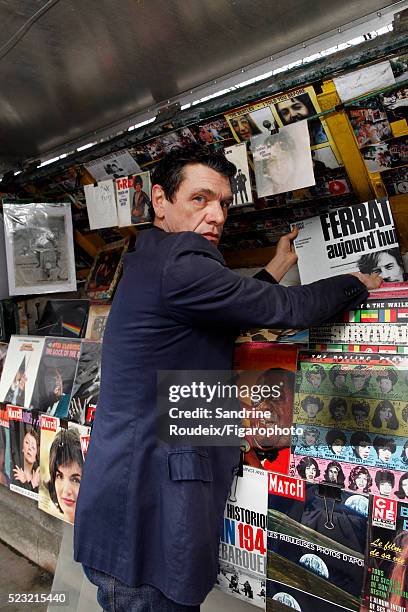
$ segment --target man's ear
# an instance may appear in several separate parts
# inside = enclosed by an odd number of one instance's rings
[[[159,219],[163,219],[165,216],[165,211],[167,200],[163,189],[160,185],[156,184],[152,186],[152,196],[151,200],[155,212],[155,216]]]

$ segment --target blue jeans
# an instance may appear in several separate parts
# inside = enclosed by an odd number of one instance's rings
[[[99,604],[105,612],[200,612],[200,606],[187,606],[175,603],[167,598],[160,590],[153,586],[149,585],[143,585],[135,587],[131,587],[121,582],[114,577],[105,573],[83,565],[84,572],[87,577],[94,585],[98,587],[97,596],[97,600]]]

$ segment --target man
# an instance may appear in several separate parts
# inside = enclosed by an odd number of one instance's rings
[[[243,204],[248,201],[248,197],[247,193],[246,186],[247,179],[245,175],[240,168],[239,170],[238,168],[238,172],[235,176],[235,178],[237,186],[240,196],[241,200],[242,205]]]
[[[212,153],[203,147],[193,146],[182,150],[173,149],[156,167],[152,180],[152,202],[155,214],[154,227],[139,234],[134,251],[125,256],[123,277],[117,289],[104,335],[100,394],[76,512],[75,537],[75,559],[83,563],[87,575],[98,587],[98,600],[103,609],[127,612],[165,610],[169,612],[196,611],[215,582],[218,568],[218,546],[225,504],[239,460],[239,449],[233,446],[171,447],[156,439],[156,374],[163,370],[227,370],[231,368],[234,340],[240,328],[308,327],[325,321],[367,300],[367,287],[379,287],[379,277],[339,276],[307,286],[285,288],[273,283],[280,280],[296,259],[290,242],[296,235],[296,231],[281,239],[274,258],[257,278],[243,278],[228,269],[217,247],[232,197],[229,180],[237,170],[221,153]]]

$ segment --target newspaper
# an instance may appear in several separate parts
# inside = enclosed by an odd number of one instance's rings
[[[118,152],[110,154],[85,164],[86,169],[96,181],[101,181],[109,179],[114,179],[142,171],[137,163],[127,150]]]
[[[299,233],[294,242],[298,260],[299,273],[303,285],[325,278],[346,273],[359,271],[366,274],[377,272],[381,274],[385,282],[398,282],[403,281],[404,270],[390,205],[388,199],[380,199],[333,210],[305,220],[291,224],[292,229],[297,226]]]
[[[5,203],[3,207],[6,242],[7,268],[10,295],[38,294],[45,293],[72,291],[76,290],[76,279],[71,208],[69,203],[45,203],[11,204]]]

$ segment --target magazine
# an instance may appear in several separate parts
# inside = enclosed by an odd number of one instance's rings
[[[291,228],[298,227],[299,233],[294,243],[298,259],[299,272],[302,284],[307,284],[327,277],[358,271],[368,274],[378,271],[386,282],[403,282],[404,270],[390,205],[388,199],[380,199],[333,210],[292,224]]]
[[[343,491],[337,486],[326,484],[318,485],[295,478],[268,473],[268,530],[267,547],[268,551],[267,572],[268,581],[267,598],[267,612],[285,608],[275,607],[276,602],[298,610],[311,610],[316,609],[331,612],[338,608],[358,612],[363,581],[365,547],[367,534],[368,496]]]
[[[128,240],[122,240],[109,244],[100,251],[96,256],[86,284],[85,291],[89,298],[96,300],[107,300],[111,299],[115,290],[122,271],[123,257],[127,249],[128,244]]]
[[[40,461],[40,420],[39,413],[32,411],[26,411],[19,407],[8,405],[8,412],[9,429],[10,441],[10,489],[15,492],[31,498],[37,501],[38,497],[40,474],[39,459]]]
[[[152,221],[152,207],[150,199],[151,195],[151,181],[149,171],[123,178],[116,179],[115,183],[116,187],[116,196],[118,220],[119,227],[148,223]]]
[[[101,341],[82,340],[81,345],[81,350],[76,372],[69,406],[68,417],[70,421],[74,421],[83,424],[91,424],[94,418],[99,392],[100,379],[101,351],[102,345]]]
[[[267,474],[264,470],[243,466],[243,476],[235,476],[231,488],[226,504],[219,553],[219,569],[216,584],[220,589],[260,608],[265,608],[266,586],[266,528],[267,496]]]
[[[71,393],[81,348],[81,340],[75,339],[70,339],[46,337],[44,341],[44,346],[40,364],[38,370],[36,382],[31,400],[31,408],[48,414],[52,416],[63,417],[67,417]]]
[[[90,340],[102,340],[104,333],[107,320],[110,311],[111,305],[109,304],[92,304],[89,311],[88,320],[85,337]]]
[[[39,366],[42,355],[44,343],[44,338],[25,336],[12,336],[9,345],[0,381],[0,402],[21,406],[27,409],[31,407],[31,400],[37,376]]]
[[[11,474],[10,463],[10,444],[9,427],[8,410],[6,405],[0,403],[0,485],[4,486],[8,488],[10,483]]]
[[[90,431],[88,427],[42,414],[41,420],[40,469],[40,484],[38,505],[40,509],[64,521],[73,524],[84,462],[89,443]]]
[[[71,291],[76,290],[76,278],[71,210],[70,203],[42,203],[16,204],[4,203],[3,207],[6,242],[7,268],[10,295],[19,295]]]
[[[8,348],[8,344],[6,343],[2,343],[1,341],[0,346],[0,380],[1,378],[2,373],[4,365],[4,364],[6,357]]]
[[[224,149],[225,157],[236,166],[236,172],[234,176],[230,178],[231,187],[233,198],[232,207],[252,203],[253,201],[249,171],[248,162],[246,143],[242,143]]]
[[[259,428],[260,432],[256,435],[247,435],[244,439],[241,447],[244,454],[244,464],[256,467],[283,473],[287,473],[290,459],[291,432],[295,378],[297,358],[297,347],[293,345],[281,345],[274,343],[255,342],[237,345],[234,354],[234,369],[239,371],[237,384],[279,386],[280,394],[274,399],[270,398],[254,405],[249,399],[241,400],[244,408],[254,408],[254,418],[243,419],[243,425],[248,427]],[[281,431],[271,436],[262,435],[262,429],[268,426],[272,428],[280,427]],[[268,413],[262,419],[262,412]]]
[[[408,552],[408,502],[399,500],[393,500],[378,496],[371,496],[370,503],[368,537],[366,552],[366,567],[361,612],[382,612],[386,610],[397,612],[406,612],[408,605],[408,591],[407,574]],[[407,478],[403,487],[407,488]]]

